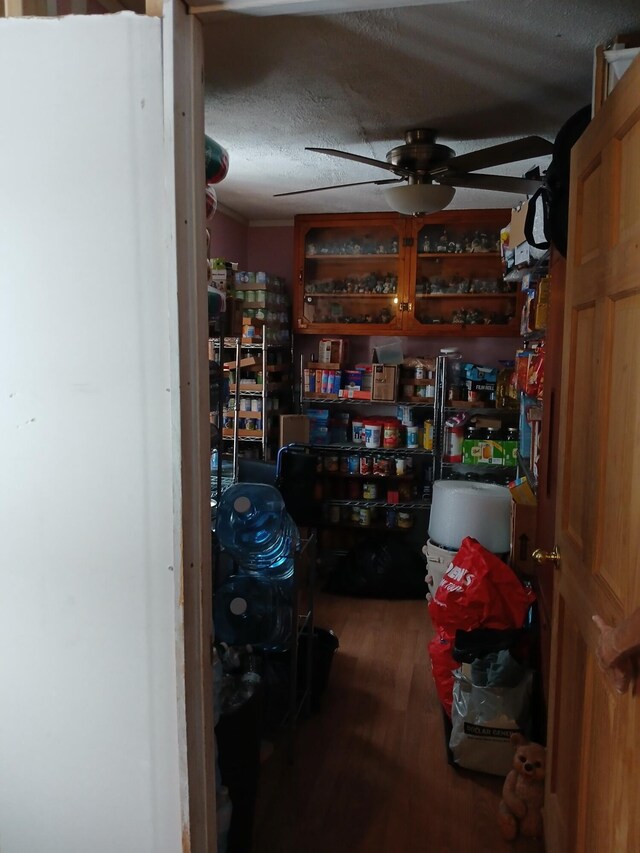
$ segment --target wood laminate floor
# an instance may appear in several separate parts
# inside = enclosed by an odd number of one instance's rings
[[[424,601],[386,601],[331,596],[322,592],[317,599],[316,625],[335,630],[341,646],[334,656],[329,683],[320,712],[298,724],[294,765],[289,764],[281,743],[261,767],[253,853],[400,853],[418,851],[433,853],[486,853],[497,851],[543,851],[543,843],[522,839],[511,845],[501,840],[495,816],[502,785],[501,778],[458,770],[448,764],[440,709],[430,672],[426,647],[433,633]]]

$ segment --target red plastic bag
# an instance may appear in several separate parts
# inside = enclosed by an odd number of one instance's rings
[[[453,671],[461,666],[452,656],[453,640],[441,631],[428,644],[428,649],[431,662],[432,672],[439,699],[447,714],[451,716],[453,696]]]
[[[472,537],[466,537],[447,570],[429,605],[429,611],[434,624],[452,639],[456,630],[469,631],[480,627],[499,629],[521,628],[524,624],[528,610],[535,600],[535,595],[531,589],[523,586],[511,568]]]

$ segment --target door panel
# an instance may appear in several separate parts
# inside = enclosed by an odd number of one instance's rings
[[[597,613],[615,627],[640,606],[640,403],[640,57],[626,73],[573,150],[569,246],[567,264],[563,367],[561,385],[557,541],[562,558],[555,585],[548,743],[550,751],[545,808],[545,830],[548,853],[611,853],[640,849],[640,772],[640,695],[614,693],[595,660],[598,633],[590,617]]]
[[[608,413],[604,452],[607,462],[603,475],[603,485],[599,497],[599,512],[601,531],[595,571],[607,584],[619,602],[627,601],[632,593],[631,578],[628,567],[634,565],[640,546],[640,527],[636,524],[629,526],[628,510],[640,519],[640,506],[637,502],[639,497],[634,487],[634,480],[639,474],[640,454],[631,436],[640,432],[640,372],[637,365],[630,362],[629,357],[633,351],[640,327],[640,293],[636,292],[612,301],[610,313],[611,333],[611,349],[608,387],[613,397]],[[620,471],[627,471],[627,477],[620,477]]]
[[[591,394],[593,366],[592,362],[595,310],[593,304],[574,308],[570,338],[570,350],[574,382],[570,392],[568,404],[568,419],[570,428],[565,460],[565,498],[563,506],[563,527],[577,550],[583,552],[586,547],[584,538],[589,532],[586,516],[585,490],[589,467],[584,462],[590,458],[592,451],[592,442],[590,432],[584,429],[584,425],[588,420],[593,403]],[[578,372],[576,364],[582,366]]]
[[[577,234],[578,241],[577,250],[582,266],[596,259],[600,254],[602,237],[599,218],[590,214],[594,211],[599,211],[601,206],[602,163],[598,157],[583,179],[579,196],[580,216],[580,228]]]
[[[618,175],[625,177],[620,183],[619,208],[619,227],[623,241],[628,231],[639,225],[640,221],[640,212],[637,195],[640,184],[640,124],[637,114],[632,117],[629,130],[620,137],[617,154],[618,158]]]
[[[564,598],[560,596],[555,614],[554,634],[555,640],[566,651],[555,667],[551,689],[556,708],[549,709],[556,715],[557,724],[554,734],[555,739],[551,744],[551,761],[548,766],[549,790],[557,801],[554,805],[560,825],[555,827],[556,833],[563,841],[558,850],[569,851],[574,849],[573,843],[578,804],[579,778],[574,765],[564,760],[564,755],[569,754],[579,755],[581,747],[582,719],[584,709],[583,690],[586,670],[587,650],[579,629],[565,603]]]

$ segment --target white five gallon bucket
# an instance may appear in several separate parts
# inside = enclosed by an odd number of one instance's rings
[[[491,484],[462,481],[436,481],[433,486],[433,494],[428,533],[430,538],[444,548],[458,550],[463,539],[468,536],[477,540],[488,550],[496,554],[504,554],[510,551],[511,497],[508,487]]]

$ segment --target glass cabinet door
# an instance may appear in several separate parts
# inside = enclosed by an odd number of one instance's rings
[[[414,293],[410,301],[412,327],[422,327],[425,333],[471,336],[513,335],[518,333],[518,297],[516,283],[503,281],[499,239],[499,222],[504,219],[503,211],[479,211],[480,216],[473,218],[474,211],[465,211],[467,219],[426,223],[417,230]]]
[[[403,239],[404,222],[396,224],[366,220],[349,223],[308,228],[301,236],[303,242],[299,285],[300,289],[296,322],[297,331],[351,333],[369,333],[399,330],[402,319],[400,304],[404,285],[402,272],[404,268]]]

